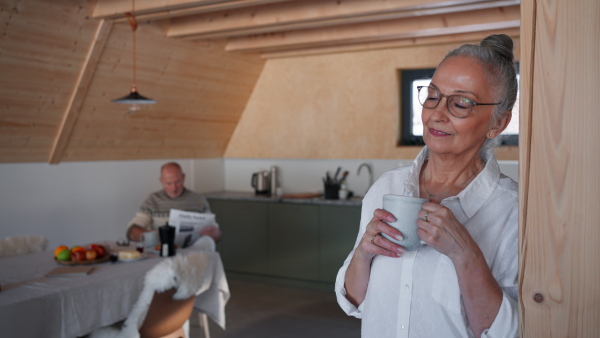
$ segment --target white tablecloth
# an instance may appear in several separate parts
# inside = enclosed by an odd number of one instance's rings
[[[152,253],[148,258],[134,262],[103,263],[94,265],[94,269],[89,275],[79,276],[60,276],[46,277],[47,273],[59,265],[53,260],[52,252],[47,251],[26,255],[0,258],[0,336],[8,337],[76,337],[85,335],[98,328],[112,324],[126,318],[137,299],[143,287],[143,278],[146,272],[163,259]],[[207,252],[211,265],[208,270],[212,275],[212,283],[208,290],[197,296],[195,307],[204,312],[224,329],[225,323],[224,307],[229,297],[229,290],[219,253]],[[178,254],[190,253],[195,248],[186,248]]]

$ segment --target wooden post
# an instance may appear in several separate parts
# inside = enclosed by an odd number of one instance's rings
[[[597,171],[600,166],[600,151],[596,148],[600,140],[600,119],[598,96],[600,78],[598,25],[600,21],[600,3],[596,0],[562,1],[524,0],[521,4],[522,11],[521,46],[521,96],[520,231],[520,328],[522,337],[597,337],[600,330],[600,181]]]

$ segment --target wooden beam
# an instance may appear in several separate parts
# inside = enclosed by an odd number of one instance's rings
[[[527,242],[529,193],[530,185],[531,143],[533,130],[532,126],[534,82],[534,71],[536,47],[536,34],[537,0],[525,0],[521,6],[521,16],[524,23],[521,27],[521,39],[520,86],[519,113],[520,117],[519,124],[519,218],[519,292],[518,296],[519,302],[518,312],[519,316],[519,337],[523,337],[525,329],[526,308],[524,298],[531,296],[523,293],[523,283],[526,271],[526,258],[528,254],[529,243]]]
[[[375,42],[360,44],[304,49],[261,53],[261,57],[265,59],[294,57],[301,56],[338,53],[351,52],[404,47],[440,44],[457,44],[472,41],[482,40],[487,34],[505,34],[513,38],[519,37],[520,31],[519,27],[515,28],[501,29],[495,29],[491,31],[481,31],[443,35],[428,36],[394,40],[390,41]]]
[[[281,3],[268,6],[264,6],[182,17],[171,20],[167,35],[171,37],[183,37],[191,39],[197,39],[231,37],[296,30],[319,28],[350,24],[442,14],[518,5],[520,0],[499,0],[495,1],[483,0],[444,1],[436,0],[413,0],[397,1],[375,0],[368,1],[360,0],[347,0],[342,2],[334,0],[310,0]]]
[[[519,27],[520,11],[519,6],[512,6],[474,11],[465,16],[465,12],[422,17],[415,17],[403,19],[332,27],[326,30],[320,29],[314,29],[231,39],[226,47],[226,51],[251,52],[270,52],[309,48],[313,48],[361,44],[429,36],[444,35]]]
[[[49,161],[50,165],[59,163],[63,155],[69,140],[72,131],[80,111],[81,107],[94,74],[96,67],[109,36],[113,23],[111,20],[106,20],[102,19],[99,23],[94,39],[92,42],[78,78],[57,134],[50,152]]]
[[[137,19],[142,20],[156,20],[196,14],[227,10],[290,1],[295,0],[145,0],[136,2],[135,14]],[[117,22],[126,20],[125,13],[132,11],[132,4],[130,1],[118,0],[103,0],[97,2],[92,18],[114,19]]]

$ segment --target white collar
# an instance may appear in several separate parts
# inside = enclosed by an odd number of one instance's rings
[[[484,168],[475,178],[471,183],[456,196],[449,197],[443,200],[454,198],[458,198],[463,209],[467,217],[471,218],[481,207],[494,191],[499,183],[500,175],[500,170],[492,149],[490,148],[484,148],[481,152],[482,161],[486,164]],[[425,145],[413,162],[410,169],[409,178],[405,183],[404,190],[404,194],[412,196],[419,197],[420,193],[419,182],[419,176],[424,162],[429,156],[429,149]]]

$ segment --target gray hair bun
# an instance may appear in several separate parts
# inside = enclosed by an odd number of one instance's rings
[[[488,48],[494,51],[512,63],[514,60],[514,55],[513,53],[514,45],[513,41],[508,35],[502,34],[498,35],[491,35],[482,40],[480,44],[481,47]]]

